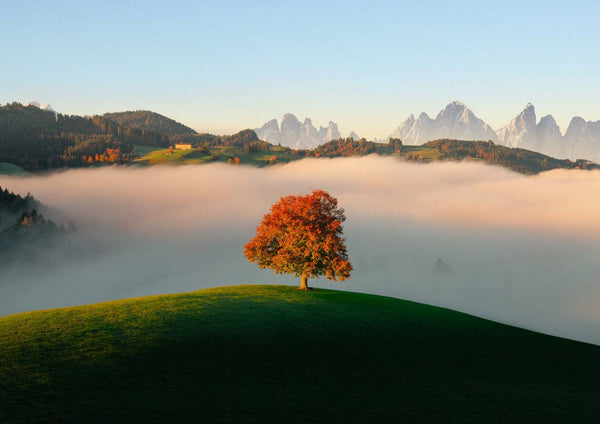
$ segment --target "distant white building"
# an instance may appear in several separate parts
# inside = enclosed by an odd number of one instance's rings
[[[178,150],[188,150],[192,149],[192,147],[191,143],[179,143],[175,144],[175,149]]]

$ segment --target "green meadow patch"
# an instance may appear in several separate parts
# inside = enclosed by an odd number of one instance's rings
[[[7,175],[26,176],[30,174],[27,171],[20,167],[16,165],[10,163],[4,162],[0,162],[0,175]]]
[[[0,423],[95,423],[116,422],[139,423],[281,423],[462,422],[583,423],[596,421],[600,391],[600,347],[548,336],[440,308],[386,297],[320,289],[304,292],[293,287],[256,285],[218,288],[183,294],[155,296],[0,317]]]
[[[174,150],[171,152],[167,149],[138,150],[136,145],[136,150],[141,155],[133,161],[132,165],[155,165],[159,164],[168,165],[188,165],[214,163],[217,162],[235,164],[236,158],[238,159],[240,165],[250,165],[260,167],[281,163],[286,163],[295,160],[303,158],[292,154],[286,149],[273,146],[272,150],[253,153],[246,153],[243,148],[232,146],[223,146],[211,147],[206,153],[197,149],[181,150]]]

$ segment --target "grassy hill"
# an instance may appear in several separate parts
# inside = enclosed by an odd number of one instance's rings
[[[579,423],[596,421],[600,391],[600,347],[539,334],[440,308],[384,297],[318,289],[307,293],[288,286],[236,286],[182,294],[147,297],[84,306],[19,314],[0,318],[0,423],[96,423],[113,422],[144,423],[301,423],[440,422]]]
[[[27,176],[29,173],[22,168],[16,165],[10,163],[2,162],[0,164],[0,175],[8,175]]]
[[[240,159],[240,164],[261,167],[277,163],[287,163],[291,161],[300,159],[301,157],[293,154],[286,148],[271,145],[268,150],[252,153],[246,153],[242,147],[236,146],[214,146],[202,151],[197,149],[183,150],[175,150],[171,153],[166,149],[140,149],[136,148],[140,156],[133,161],[131,165],[185,165],[204,164],[218,162],[228,163],[231,158],[232,162],[236,158]]]

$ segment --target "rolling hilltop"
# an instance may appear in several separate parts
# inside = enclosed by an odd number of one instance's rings
[[[596,420],[600,365],[600,347],[539,334],[436,307],[385,297],[319,289],[306,293],[289,286],[235,286],[182,294],[147,297],[76,307],[19,314],[0,318],[0,421],[4,423],[123,422],[135,423],[196,422],[226,423],[437,422],[501,422],[520,423],[543,422],[592,422]]]
[[[584,160],[578,160],[574,162],[564,159],[557,159],[532,151],[520,148],[511,148],[495,144],[490,141],[468,141],[443,139],[425,143],[421,148],[435,148],[439,154],[437,160],[456,160],[473,159],[499,165],[524,174],[534,174],[553,169],[598,169],[598,165]]]
[[[263,141],[244,141],[243,137],[233,136],[220,138],[213,135],[219,142],[206,141],[207,137],[203,135],[187,137],[195,148],[170,152],[165,149],[151,149],[135,159],[134,163],[147,165],[164,164],[202,164],[216,162],[257,166],[264,166],[284,163],[309,157],[318,158],[353,157],[374,154],[384,156],[392,156],[404,160],[424,163],[438,161],[474,161],[501,166],[523,174],[531,175],[554,169],[599,169],[598,165],[592,162],[582,160],[574,161],[556,159],[536,152],[518,148],[510,148],[498,145],[490,141],[437,140],[416,146],[403,146],[400,140],[392,139],[387,143],[377,143],[364,140],[345,139],[333,140],[311,150],[296,150],[281,146],[276,146]]]

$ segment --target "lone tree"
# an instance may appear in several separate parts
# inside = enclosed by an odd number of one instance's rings
[[[265,215],[262,222],[256,229],[257,235],[245,245],[244,255],[250,262],[254,262],[261,268],[271,268],[277,273],[289,273],[301,278],[300,290],[308,290],[308,279],[324,275],[329,280],[344,280],[350,277],[352,266],[348,259],[344,242],[342,224],[345,220],[344,210],[337,207],[337,200],[324,190],[315,190],[310,194],[306,195],[282,197],[279,201],[271,206],[270,212]]]

